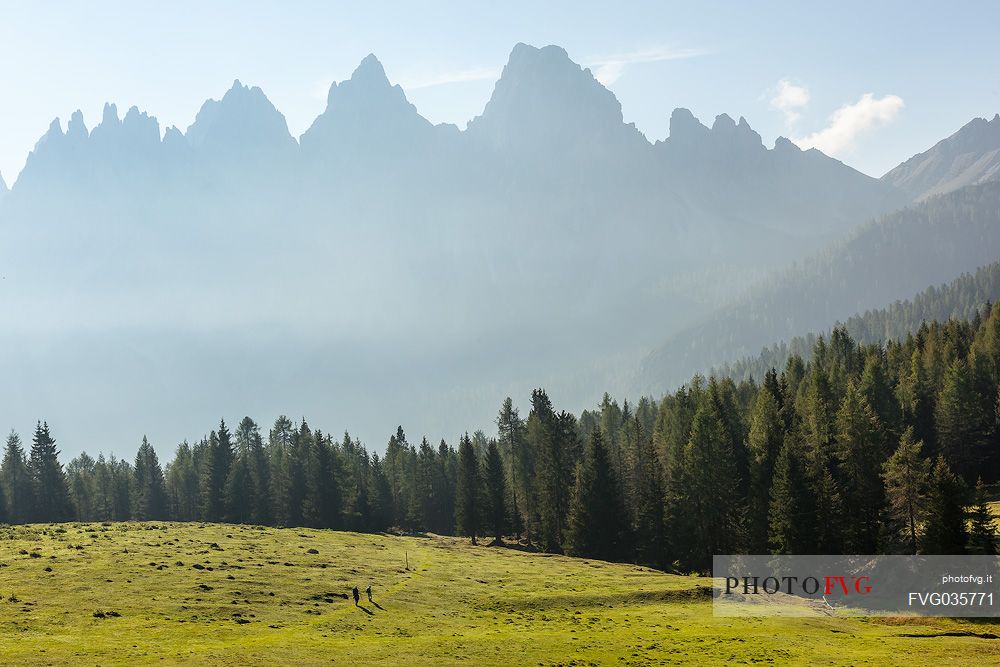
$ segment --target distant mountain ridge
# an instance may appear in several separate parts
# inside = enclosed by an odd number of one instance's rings
[[[615,205],[642,210],[668,224],[730,228],[742,226],[750,237],[763,232],[800,238],[829,237],[901,204],[904,198],[894,189],[814,150],[803,152],[783,138],[769,151],[742,117],[738,124],[723,113],[709,130],[682,108],[673,113],[669,138],[652,144],[631,124],[625,124],[618,99],[558,46],[538,48],[517,44],[484,110],[463,132],[450,125],[432,125],[409,103],[401,87],[392,85],[374,54],[366,57],[347,81],[331,85],[326,109],[298,141],[290,135],[284,118],[260,89],[236,82],[220,100],[207,100],[186,132],[168,127],[161,142],[157,120],[132,106],[121,120],[114,104],[106,105],[101,122],[89,133],[79,112],[73,114],[64,133],[57,119],[33,150],[13,189],[50,197],[56,188],[97,188],[117,198],[136,196],[139,204],[150,189],[141,179],[161,178],[176,188],[295,183],[294,197],[316,197],[301,185],[344,178],[367,189],[372,178],[384,185],[385,174],[411,179],[401,185],[440,196],[454,195],[453,183],[479,196],[514,178],[515,187],[571,187],[583,193],[603,193]],[[438,182],[427,184],[428,171],[436,175]]]
[[[991,120],[975,118],[952,135],[942,140],[926,151],[918,154],[886,173],[881,180],[902,190],[918,201],[955,190],[962,187],[1000,179],[1000,114],[996,114]]]

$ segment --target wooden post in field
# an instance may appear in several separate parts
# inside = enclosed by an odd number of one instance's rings
[[[408,552],[404,551],[405,561],[405,568],[408,572],[409,569],[408,564]]]

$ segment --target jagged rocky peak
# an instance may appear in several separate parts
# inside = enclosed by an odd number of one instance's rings
[[[82,112],[78,108],[71,116],[67,126],[66,136],[76,140],[81,141],[87,138],[89,134],[85,124]]]
[[[695,138],[702,137],[708,133],[709,129],[699,121],[689,109],[685,108],[675,108],[671,115],[669,123],[669,139],[673,141],[683,141]]]
[[[659,142],[676,147],[706,147],[711,146],[723,149],[728,149],[737,146],[752,150],[764,148],[760,135],[750,127],[749,123],[741,116],[738,122],[726,113],[717,115],[710,129],[705,126],[687,108],[677,108],[671,113],[669,135],[665,142]]]
[[[90,136],[98,145],[113,144],[151,147],[160,143],[160,129],[157,119],[145,112],[141,112],[137,106],[130,107],[123,118],[119,118],[117,105],[110,103],[105,103],[101,123],[94,128]],[[70,121],[68,135],[74,134],[74,123],[80,127],[84,136],[86,136],[86,130],[83,126],[82,116],[77,112]]]
[[[331,84],[327,100],[327,107],[299,139],[304,150],[313,154],[328,155],[347,146],[362,143],[371,148],[376,142],[386,148],[404,148],[425,135],[433,127],[407,99],[403,89],[398,85],[391,84],[380,61],[372,53],[361,61],[348,80]]]
[[[774,150],[780,153],[793,153],[802,152],[800,147],[799,147],[789,139],[783,136],[779,136],[775,141]]]
[[[286,148],[294,145],[295,141],[289,132],[285,118],[274,106],[259,87],[250,87],[243,84],[237,79],[221,100],[207,100],[197,114],[194,122],[184,135],[193,147],[223,146],[244,154],[255,145],[282,146]]]
[[[477,139],[502,149],[518,152],[542,150],[546,146],[575,151],[649,144],[636,128],[623,122],[621,105],[613,93],[600,84],[589,70],[572,61],[565,50],[558,46],[534,47],[522,43],[515,46],[482,114],[469,123],[468,132]]]
[[[331,85],[327,101],[328,106],[324,114],[351,113],[360,111],[371,112],[403,112],[416,115],[416,108],[409,103],[401,87],[390,83],[381,63],[373,54],[369,54],[361,62],[348,80],[339,83],[335,82]]]
[[[361,61],[351,76],[350,81],[358,85],[368,86],[378,88],[387,87],[391,86],[383,66],[376,56],[370,53]]]

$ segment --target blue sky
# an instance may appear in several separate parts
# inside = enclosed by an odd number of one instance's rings
[[[653,140],[665,138],[671,109],[685,105],[707,124],[719,113],[745,117],[770,146],[779,134],[825,149],[856,168],[876,176],[975,118],[1000,112],[1000,2],[790,2],[722,3],[688,2],[552,3],[385,2],[209,2],[76,3],[0,1],[0,170],[9,184],[54,116],[65,120],[79,107],[92,128],[105,101],[116,102],[121,111],[134,104],[168,124],[186,128],[205,99],[221,97],[235,79],[261,86],[298,136],[323,109],[329,83],[346,78],[369,51],[380,57],[391,80],[400,83],[420,112],[433,121],[463,125],[481,110],[513,45],[520,41],[535,45],[560,44],[576,61],[591,67],[622,102],[625,117]]]

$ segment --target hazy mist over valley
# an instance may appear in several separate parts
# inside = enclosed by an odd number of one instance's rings
[[[4,305],[14,317],[1,332],[4,413],[23,430],[42,417],[58,425],[64,451],[129,452],[145,432],[165,455],[180,441],[202,436],[191,427],[250,414],[266,423],[282,412],[346,430],[378,450],[398,423],[434,441],[454,438],[471,426],[489,428],[505,395],[523,400],[539,385],[573,411],[597,404],[605,391],[632,399],[673,389],[698,371],[754,353],[764,345],[830,325],[863,309],[905,297],[997,258],[994,214],[978,234],[956,242],[948,261],[926,275],[927,264],[864,294],[840,283],[807,300],[819,311],[763,331],[740,322],[762,312],[751,300],[788,282],[792,263],[826,276],[855,271],[855,247],[872,249],[865,237],[896,225],[905,246],[909,218],[920,214],[922,203],[871,226],[881,216],[926,197],[995,178],[998,119],[963,128],[995,138],[938,147],[877,180],[813,149],[803,151],[784,137],[768,148],[744,119],[723,114],[707,123],[680,107],[671,114],[669,136],[649,139],[624,120],[618,99],[560,47],[517,44],[486,107],[465,129],[427,122],[371,54],[348,79],[330,87],[326,110],[296,139],[262,89],[238,81],[217,100],[207,100],[188,129],[161,128],[152,109],[106,105],[102,119],[54,120],[9,191],[0,186]],[[866,271],[888,271],[884,256],[875,250]],[[711,343],[720,332],[731,344]]]

